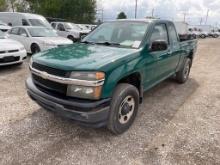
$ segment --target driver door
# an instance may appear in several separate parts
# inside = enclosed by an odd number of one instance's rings
[[[153,42],[156,41],[165,41],[168,45],[167,49],[166,50],[150,51],[150,55],[154,60],[154,66],[152,69],[153,74],[152,77],[153,79],[151,80],[153,84],[154,83],[160,81],[165,78],[168,74],[169,70],[167,66],[169,65],[169,58],[171,54],[170,50],[170,46],[169,42],[168,35],[167,27],[165,23],[160,23],[162,24],[156,24],[154,27],[150,40],[150,49],[151,47]]]
[[[23,44],[26,50],[29,51],[30,49],[30,45],[29,47],[30,41],[30,39],[28,34],[26,30],[27,29],[22,28],[19,28],[17,37],[16,37],[19,42]]]

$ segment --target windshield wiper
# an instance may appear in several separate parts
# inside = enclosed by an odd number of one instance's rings
[[[107,42],[99,42],[94,44],[97,44],[110,46],[120,46],[120,44],[118,43],[113,43],[109,42],[105,41]]]
[[[91,44],[96,44],[93,42],[85,41],[81,41],[80,43]]]

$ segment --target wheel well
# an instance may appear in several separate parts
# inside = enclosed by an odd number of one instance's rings
[[[74,38],[74,36],[72,35],[68,35],[67,38]]]
[[[32,46],[35,45],[39,46],[38,45],[37,43],[32,43],[30,48],[31,48],[32,51]]]
[[[135,73],[131,74],[121,79],[118,83],[118,84],[123,83],[127,83],[132,85],[136,87],[138,90],[140,94],[140,98],[142,98],[139,100],[142,100],[143,94],[143,90],[141,84],[141,77],[140,73]]]

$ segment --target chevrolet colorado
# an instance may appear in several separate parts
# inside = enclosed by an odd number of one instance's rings
[[[189,74],[197,47],[197,40],[188,40],[184,41],[180,40],[175,28],[173,22],[164,20],[155,20],[121,20],[104,23],[97,28],[82,40],[81,43],[76,43],[72,45],[53,49],[38,53],[31,58],[30,65],[31,76],[26,81],[27,92],[32,99],[45,109],[59,114],[72,119],[82,124],[98,127],[106,126],[112,132],[116,134],[120,134],[126,131],[133,123],[137,113],[139,105],[142,101],[144,92],[171,76],[176,78],[177,82],[184,83],[188,80]]]

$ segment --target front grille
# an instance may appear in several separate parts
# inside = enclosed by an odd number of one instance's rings
[[[7,57],[1,58],[0,59],[0,63],[6,63],[11,62],[15,62],[20,60],[20,57],[8,56]]]
[[[0,51],[0,54],[2,54],[6,53],[6,51]]]
[[[12,53],[17,52],[20,50],[8,50],[8,53]]]
[[[38,70],[46,72],[49,74],[50,74],[62,77],[67,77],[65,78],[69,77],[69,73],[63,70],[58,69],[54,68],[39,64],[34,62],[32,65],[32,67]]]
[[[67,85],[59,83],[44,79],[36,75],[32,74],[33,81],[36,85],[41,87],[42,88],[48,91],[58,93],[65,96],[66,94],[67,89]]]
[[[50,91],[48,92],[53,92],[58,93],[66,97],[67,85],[59,83],[49,80],[43,79],[42,77],[32,74],[32,76],[34,83],[38,86],[39,86],[45,90]],[[58,76],[63,77],[68,77],[69,75],[69,73],[65,71],[58,69],[50,67],[36,63],[33,63],[32,66],[35,69],[46,72],[49,74]]]

